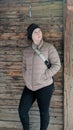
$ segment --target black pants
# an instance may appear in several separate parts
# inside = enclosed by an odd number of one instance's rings
[[[20,120],[21,120],[23,126],[23,130],[29,130],[29,117],[28,113],[30,108],[31,108],[32,105],[36,98],[37,100],[37,101],[40,113],[40,130],[47,130],[47,129],[49,122],[49,117],[50,119],[49,114],[49,107],[52,94],[54,87],[52,83],[50,86],[47,86],[43,88],[36,91],[32,91],[30,90],[26,87],[24,88],[21,98],[18,111],[19,111]]]

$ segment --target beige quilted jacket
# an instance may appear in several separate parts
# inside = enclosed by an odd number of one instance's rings
[[[44,42],[40,44],[38,48],[41,52],[51,64],[51,65],[50,69],[48,69],[42,60],[36,53],[32,48],[32,46],[30,46],[24,49],[23,54],[23,59],[22,68],[23,76],[25,83],[25,84],[30,90],[35,91],[39,89],[47,86],[48,85],[49,85],[53,83],[53,78],[52,78],[59,70],[61,66],[60,59],[58,53],[53,45],[50,44],[46,42]]]

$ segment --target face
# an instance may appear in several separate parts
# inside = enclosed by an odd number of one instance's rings
[[[42,32],[40,28],[36,28],[33,32],[32,35],[32,39],[34,43],[34,44],[39,45],[42,40]]]

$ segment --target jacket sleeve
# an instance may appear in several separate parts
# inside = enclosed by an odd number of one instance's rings
[[[22,69],[23,79],[25,77],[26,65],[26,59],[25,61],[26,57],[25,59],[26,55],[25,57],[25,51],[23,51],[22,62]]]
[[[51,65],[50,69],[47,69],[46,71],[46,75],[52,77],[58,72],[61,66],[61,64],[60,60],[59,55],[56,49],[52,44],[49,48],[48,55],[48,61],[49,61]]]

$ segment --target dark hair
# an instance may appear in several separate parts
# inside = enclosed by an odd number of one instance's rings
[[[29,25],[27,29],[27,38],[30,40],[32,40],[32,35],[33,31],[37,28],[40,28],[37,24],[33,23]]]

